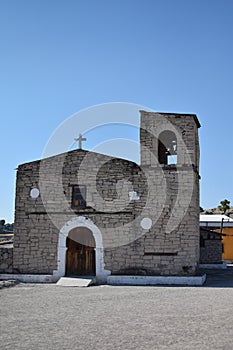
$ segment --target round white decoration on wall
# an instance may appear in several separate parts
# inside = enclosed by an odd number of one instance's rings
[[[140,223],[142,228],[146,230],[150,229],[152,225],[152,220],[150,218],[146,217],[147,218],[143,218],[141,221],[141,223]]]
[[[35,188],[32,188],[30,192],[30,197],[33,199],[37,199],[38,198],[40,193],[39,189]]]

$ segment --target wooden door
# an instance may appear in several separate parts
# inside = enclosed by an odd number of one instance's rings
[[[66,266],[66,275],[74,275],[91,276],[95,275],[95,251],[94,247],[87,246],[83,244],[81,244],[75,241],[68,237],[67,240]]]

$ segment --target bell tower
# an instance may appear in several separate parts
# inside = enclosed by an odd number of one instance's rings
[[[193,275],[197,271],[199,260],[199,151],[198,130],[200,124],[196,115],[192,114],[163,113],[140,111],[141,115],[140,133],[141,155],[141,166],[147,177],[149,184],[148,196],[149,196],[147,212],[153,223],[153,225],[150,230],[145,236],[145,255],[156,256],[155,270],[159,271],[163,275]],[[153,240],[153,248],[150,246]]]

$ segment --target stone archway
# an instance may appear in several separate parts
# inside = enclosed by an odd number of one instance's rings
[[[109,274],[110,276],[110,271],[104,269],[104,251],[101,231],[99,229],[91,220],[82,216],[73,219],[67,222],[62,228],[59,233],[58,245],[57,258],[57,270],[53,272],[54,279],[58,279],[61,277],[65,276],[66,268],[66,251],[67,249],[66,244],[66,240],[70,231],[75,228],[80,227],[84,227],[88,229],[92,232],[95,241],[96,277],[97,281],[101,282],[105,282]]]

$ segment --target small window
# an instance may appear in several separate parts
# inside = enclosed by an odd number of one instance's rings
[[[72,208],[77,209],[81,209],[86,208],[86,186],[82,185],[83,186],[74,185],[72,189],[72,204],[71,202]]]
[[[177,141],[176,136],[173,132],[166,130],[168,131],[164,131],[159,135],[158,146],[158,159],[160,164],[169,165],[177,164]]]

